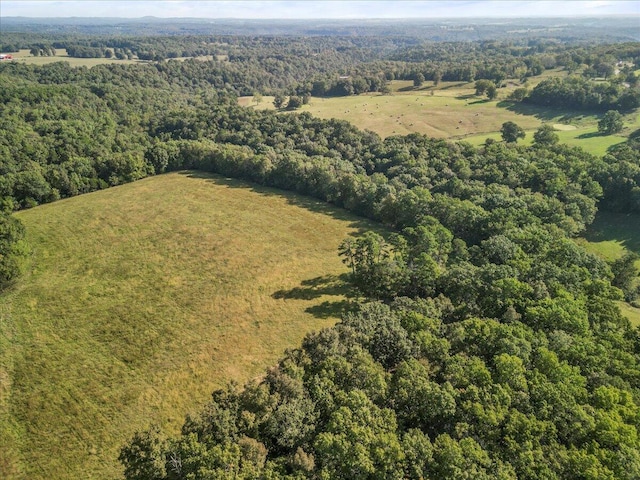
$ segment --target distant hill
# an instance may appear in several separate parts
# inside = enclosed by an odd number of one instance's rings
[[[543,18],[470,18],[354,19],[347,20],[325,19],[285,19],[281,20],[190,18],[162,18],[147,16],[142,18],[74,17],[60,18],[2,17],[2,27],[4,32],[55,33],[129,35],[139,36],[150,35],[205,34],[250,35],[298,35],[331,36],[340,35],[353,36],[382,35],[410,37],[433,41],[473,41],[495,39],[512,39],[515,33],[519,39],[549,37],[573,41],[581,39],[591,41],[636,40],[640,39],[638,28],[638,16],[625,17],[615,16],[601,17]]]

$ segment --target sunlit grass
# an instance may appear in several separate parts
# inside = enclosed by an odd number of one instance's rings
[[[301,111],[307,111],[321,118],[335,118],[347,120],[362,129],[372,130],[383,137],[394,135],[404,135],[415,132],[422,133],[435,138],[462,138],[468,135],[498,131],[505,121],[515,121],[524,128],[536,128],[541,122],[535,117],[521,115],[499,107],[497,102],[475,97],[467,84],[463,84],[439,85],[436,89],[426,88],[387,95],[373,94],[345,97],[327,98],[311,98],[310,104],[302,107]]]
[[[624,302],[619,302],[619,306],[624,316],[628,318],[632,325],[640,327],[640,308],[636,308]]]
[[[119,476],[118,449],[136,429],[146,428],[151,421],[160,425],[172,433],[182,424],[186,412],[199,410],[214,389],[231,380],[242,382],[264,371],[288,347],[297,347],[306,332],[333,324],[346,299],[336,276],[346,271],[336,252],[340,240],[370,224],[313,200],[217,177],[169,174],[39,207],[17,214],[25,224],[32,253],[29,269],[12,291],[0,297],[0,377],[3,381],[0,393],[0,471],[31,479],[113,478]]]
[[[602,156],[606,154],[610,148],[626,141],[626,138],[620,135],[600,135],[597,131],[597,126],[583,127],[569,130],[555,131],[558,135],[560,143],[564,143],[569,145],[579,147],[596,156]],[[500,132],[493,132],[488,134],[472,136],[462,139],[476,146],[482,146],[488,138],[497,141],[502,141]],[[526,137],[517,142],[521,145],[531,145],[533,142],[533,136],[536,130],[525,130]]]

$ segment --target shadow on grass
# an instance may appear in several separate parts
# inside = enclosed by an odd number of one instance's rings
[[[358,306],[356,302],[349,300],[343,300],[341,301],[325,301],[318,305],[307,308],[305,312],[309,313],[318,318],[324,319],[329,318],[342,318],[345,314],[356,311]]]
[[[300,286],[287,290],[280,290],[273,293],[271,298],[278,299],[287,299],[310,300],[316,299],[326,295],[343,297],[337,300],[326,300],[319,304],[307,308],[305,311],[313,315],[318,318],[340,317],[345,313],[355,308],[357,295],[355,291],[348,281],[348,274],[343,274],[339,275],[325,275],[302,281]]]
[[[619,149],[623,147],[628,143],[624,140],[620,142],[609,146],[608,148],[607,146],[607,153],[612,153]]]
[[[559,109],[528,104],[526,103],[504,100],[497,103],[498,107],[503,108],[517,114],[537,117],[540,121],[549,121],[553,120],[559,123],[569,123],[569,122],[583,119],[585,116],[589,116],[588,112],[567,111],[566,109]]]
[[[478,99],[480,100],[471,101],[473,102],[468,102],[469,105],[480,104],[485,104],[491,102],[491,100],[489,99]]]
[[[599,137],[606,136],[599,132],[591,132],[589,133],[585,133],[581,134],[576,137],[578,139],[585,139]]]
[[[398,92],[417,91],[421,89],[420,87],[410,86],[405,86],[407,87],[402,87],[397,89]]]
[[[460,95],[455,97],[456,99],[461,100],[468,100],[473,98],[477,98],[475,94],[466,94],[464,95]],[[472,102],[475,103],[477,102]]]
[[[617,241],[621,243],[626,249],[640,254],[640,214],[626,213],[617,213],[604,211],[600,211],[592,225],[587,230],[583,237],[590,242]]]
[[[327,215],[335,219],[347,222],[349,227],[356,230],[350,236],[357,236],[361,235],[367,231],[373,230],[385,236],[386,231],[382,225],[358,216],[343,209],[317,199],[300,194],[275,188],[259,185],[248,181],[225,177],[217,174],[199,171],[190,170],[177,172],[190,178],[196,178],[210,181],[218,185],[222,185],[232,188],[248,189],[261,195],[268,196],[274,196],[285,198],[289,204],[306,209],[310,211]]]
[[[272,294],[272,297],[276,299],[292,299],[311,300],[326,295],[343,296],[349,298],[355,298],[355,293],[352,287],[348,282],[348,274],[343,274],[339,275],[325,275],[302,281],[300,287],[295,287],[289,290],[280,290]]]
[[[439,89],[442,90],[447,90],[452,89],[459,88],[463,86],[467,85],[467,82],[460,82],[462,83],[458,83],[450,85],[445,86]]]

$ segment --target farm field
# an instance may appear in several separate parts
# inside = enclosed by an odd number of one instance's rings
[[[21,49],[18,53],[12,53],[15,61],[29,64],[42,65],[62,61],[68,62],[72,66],[82,66],[91,67],[97,65],[114,63],[123,64],[144,63],[140,60],[121,60],[114,58],[77,58],[68,56],[66,49],[56,49],[56,56],[43,56],[35,57],[30,54],[28,49]]]
[[[233,180],[200,174],[175,173],[159,176],[19,212],[32,251],[27,271],[15,286],[0,297],[0,445],[2,471],[12,471],[16,478],[45,479],[115,479],[122,473],[117,458],[119,449],[135,431],[156,423],[167,433],[175,433],[188,412],[198,412],[215,388],[232,379],[241,383],[261,373],[279,358],[285,348],[298,346],[306,333],[335,323],[337,312],[348,303],[338,276],[347,270],[336,253],[340,240],[371,225],[360,219],[310,199]]]
[[[640,255],[640,215],[606,212],[599,212],[594,222],[582,238],[577,239],[577,242],[593,253],[597,254],[608,261],[614,260],[622,256],[627,249]],[[620,306],[623,312],[633,324],[640,326],[640,310],[620,301]],[[640,259],[635,264],[640,270]]]

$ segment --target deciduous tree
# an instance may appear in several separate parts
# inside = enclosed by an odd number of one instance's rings
[[[510,143],[515,143],[519,139],[525,138],[525,131],[519,126],[513,122],[509,121],[502,124],[501,133],[502,138],[505,142]]]
[[[598,131],[606,135],[610,135],[622,131],[624,125],[622,115],[618,111],[614,110],[608,110],[598,122]]]

